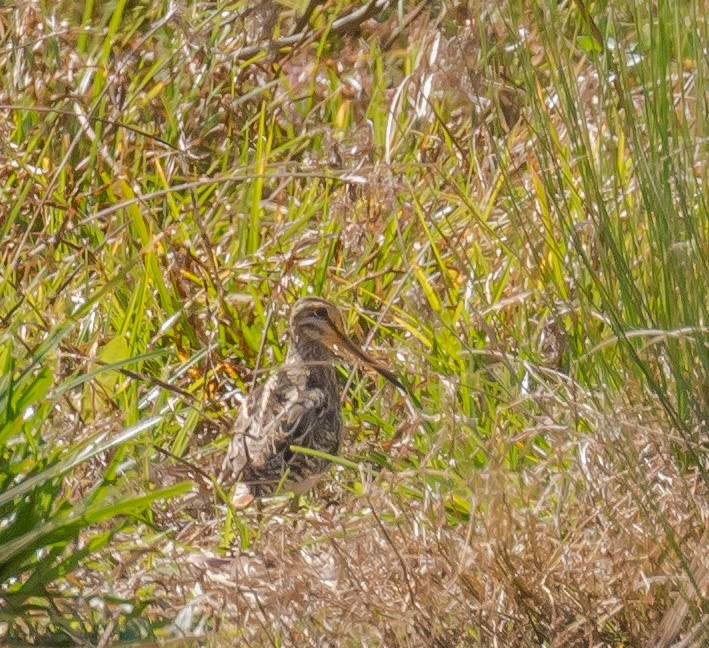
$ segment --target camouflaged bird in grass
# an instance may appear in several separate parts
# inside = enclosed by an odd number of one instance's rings
[[[229,481],[236,479],[248,487],[247,500],[272,493],[280,487],[298,494],[306,492],[329,467],[331,462],[327,459],[293,451],[290,446],[300,446],[335,456],[339,451],[342,434],[342,420],[339,388],[335,367],[338,354],[374,369],[402,391],[404,386],[393,374],[377,364],[365,354],[345,335],[342,317],[335,305],[323,299],[309,297],[298,300],[292,309],[290,320],[290,345],[284,362],[263,385],[253,390],[241,407],[233,429],[233,434],[221,475]]]

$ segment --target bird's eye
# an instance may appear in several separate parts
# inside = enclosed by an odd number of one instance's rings
[[[327,319],[328,315],[327,309],[325,308],[317,308],[313,311],[315,315],[320,318]]]

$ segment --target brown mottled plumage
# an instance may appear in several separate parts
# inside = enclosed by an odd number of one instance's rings
[[[283,365],[262,385],[251,393],[240,409],[221,475],[237,479],[248,486],[251,495],[258,496],[272,493],[282,482],[285,489],[300,493],[305,492],[319,476],[328,469],[330,462],[326,459],[290,450],[293,445],[313,449],[332,455],[337,454],[341,443],[342,423],[339,389],[335,369],[336,353],[348,356],[374,369],[399,388],[404,388],[392,373],[377,365],[345,336],[341,314],[333,304],[323,299],[309,297],[298,300],[293,307],[290,319],[291,343]]]

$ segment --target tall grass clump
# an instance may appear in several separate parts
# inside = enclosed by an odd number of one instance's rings
[[[708,285],[706,22],[698,3],[474,2],[125,2],[65,2],[21,2],[0,9],[0,632],[3,641],[109,645],[117,641],[242,642],[252,645],[530,646],[701,644],[706,639],[707,545]],[[349,330],[407,384],[408,394],[342,366],[346,439],[331,472],[295,512],[286,497],[236,510],[216,479],[239,402],[284,357],[288,305],[303,294],[320,294],[341,304]]]

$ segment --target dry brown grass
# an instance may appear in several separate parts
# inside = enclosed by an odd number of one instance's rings
[[[164,352],[148,362],[48,397],[53,407],[34,431],[36,447],[82,443],[158,412],[164,419],[149,437],[83,465],[63,480],[63,496],[73,505],[94,493],[108,470],[125,496],[192,478],[193,492],[158,504],[121,530],[110,545],[53,585],[52,604],[65,620],[75,643],[172,638],[205,645],[372,646],[700,646],[706,639],[709,584],[706,419],[686,435],[664,406],[676,386],[665,355],[653,366],[655,341],[637,351],[665,391],[652,391],[617,342],[598,293],[610,272],[599,249],[609,241],[583,203],[592,203],[565,115],[549,106],[559,87],[540,19],[531,8],[519,19],[530,31],[518,43],[504,12],[487,2],[406,5],[403,25],[394,11],[325,38],[320,58],[307,40],[291,51],[245,62],[248,47],[287,34],[297,18],[279,3],[204,6],[186,2],[162,30],[166,8],[133,7],[132,31],[112,36],[110,55],[98,63],[104,27],[90,32],[94,49],[79,57],[80,11],[68,1],[69,23],[49,28],[48,9],[30,1],[0,10],[1,102],[15,121],[0,121],[0,197],[19,214],[0,243],[4,272],[14,308],[2,311],[3,327],[19,316],[16,337],[30,350],[72,313],[79,295],[126,274],[48,359],[57,384],[93,369],[109,344],[139,332],[130,353]],[[358,379],[344,401],[350,432],[342,454],[367,466],[360,474],[339,466],[295,512],[282,500],[234,513],[211,488],[239,394],[278,360],[287,304],[308,285],[354,306],[348,322],[413,385],[411,399]],[[618,114],[611,111],[592,57],[573,58],[579,115],[599,161]],[[545,202],[554,173],[539,125],[549,126],[569,156],[566,193],[577,239]],[[598,191],[622,202],[622,223],[641,200],[637,180],[612,178]],[[23,623],[30,638],[50,631],[45,608]],[[133,196],[149,235],[143,240],[135,213],[117,207]],[[105,84],[77,81],[93,67],[105,74]],[[72,547],[82,549],[105,522],[86,529]],[[271,137],[272,153],[259,160],[255,150]],[[690,384],[702,375],[698,358],[687,373]],[[534,98],[521,70],[534,71]],[[645,99],[640,86],[629,98],[639,107]],[[548,106],[548,125],[533,111]],[[326,16],[347,12],[327,3]],[[596,274],[583,272],[584,254]],[[146,73],[158,61],[161,74]]]
[[[468,482],[471,514],[466,523],[450,514],[440,493],[412,472],[386,473],[365,486],[365,493],[353,496],[333,482],[316,491],[313,507],[294,514],[283,503],[241,513],[243,523],[257,532],[250,550],[219,552],[223,511],[206,507],[189,521],[167,524],[175,543],[149,558],[150,569],[142,570],[143,560],[112,578],[115,587],[126,596],[142,587],[155,587],[152,614],[182,621],[184,629],[213,628],[207,639],[213,646],[237,639],[247,645],[328,645],[451,646],[459,645],[552,646],[610,646],[650,634],[647,629],[659,628],[674,592],[683,592],[689,602],[697,599],[696,585],[706,596],[706,553],[702,544],[701,516],[706,514],[706,493],[697,479],[678,473],[664,429],[637,424],[644,414],[624,404],[622,413],[612,417],[598,412],[593,431],[581,434],[561,425],[553,425],[553,451],[536,465],[513,473],[494,461]],[[695,584],[689,582],[679,561],[693,555]],[[702,637],[702,625],[695,622],[686,628],[687,636]],[[565,417],[559,410],[540,417],[548,425]],[[399,493],[403,487],[420,486],[421,498]],[[682,535],[668,535],[668,529],[681,530]]]

